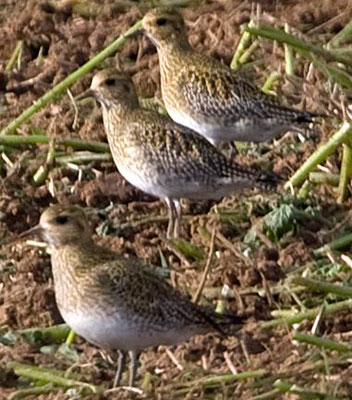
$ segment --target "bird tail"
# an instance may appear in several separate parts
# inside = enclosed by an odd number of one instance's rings
[[[246,187],[256,187],[269,190],[273,190],[274,189],[286,180],[273,172],[265,171],[251,167],[247,167],[232,163],[231,179],[232,179],[235,185]]]
[[[208,323],[213,329],[215,331],[219,333],[223,336],[232,336],[236,335],[239,330],[244,326],[245,318],[234,314],[228,313],[218,313],[213,310],[209,308],[203,308],[203,316]]]
[[[210,317],[210,318],[215,329],[217,331],[223,336],[232,336],[236,335],[243,326],[246,318],[234,314],[226,313],[221,314],[214,312]]]

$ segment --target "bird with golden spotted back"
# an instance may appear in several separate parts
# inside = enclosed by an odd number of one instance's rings
[[[124,178],[134,186],[147,193],[165,201],[169,209],[169,223],[167,233],[168,237],[177,236],[181,217],[180,199],[184,198],[194,200],[218,199],[247,188],[269,188],[276,187],[280,180],[275,174],[239,165],[229,160],[206,140],[195,132],[174,122],[169,118],[151,110],[144,109],[140,107],[131,77],[123,72],[108,69],[99,72],[93,77],[90,89],[77,97],[94,96],[102,105],[104,125],[112,155],[117,168]]]
[[[61,314],[66,323],[78,334],[90,342],[105,349],[119,351],[118,366],[114,382],[114,387],[120,384],[128,352],[131,359],[129,385],[133,386],[135,382],[138,354],[146,348],[161,345],[174,345],[186,340],[195,335],[211,332],[218,332],[224,335],[235,335],[243,324],[242,318],[235,315],[224,315],[215,313],[211,308],[196,305],[145,266],[136,258],[126,258],[94,243],[85,212],[79,206],[65,205],[55,205],[46,209],[42,214],[38,225],[21,235],[22,240],[37,235],[50,246],[56,301]]]
[[[157,8],[147,12],[142,21],[143,30],[155,45],[158,52],[160,68],[162,97],[168,113],[174,121],[199,133],[215,146],[219,146],[223,142],[243,141],[248,142],[262,142],[276,137],[289,130],[301,130],[300,127],[308,126],[319,114],[307,111],[303,111],[283,106],[279,102],[275,97],[269,96],[216,59],[196,52],[188,42],[184,20],[178,11],[168,8]]]

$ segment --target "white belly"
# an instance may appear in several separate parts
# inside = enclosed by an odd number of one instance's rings
[[[195,333],[187,326],[185,330],[179,330],[163,327],[157,327],[149,326],[137,321],[129,320],[118,314],[106,317],[89,314],[67,313],[62,313],[65,321],[76,333],[88,341],[101,347],[107,349],[133,350],[140,351],[146,348],[161,345],[172,345],[177,344],[191,337]]]
[[[270,119],[264,120],[259,120],[245,119],[236,121],[230,126],[224,127],[219,123],[200,122],[181,112],[179,110],[168,108],[168,112],[171,118],[176,122],[193,130],[207,139],[212,144],[217,147],[223,142],[243,141],[244,142],[261,142],[269,140],[292,129],[291,125],[285,123],[281,123],[275,120],[271,121]]]

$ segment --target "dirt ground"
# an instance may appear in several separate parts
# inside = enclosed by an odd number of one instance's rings
[[[203,399],[251,399],[266,392],[266,399],[296,399],[297,395],[274,390],[273,382],[280,379],[341,399],[352,398],[352,367],[350,358],[291,340],[296,330],[287,325],[264,329],[261,322],[270,320],[272,310],[310,308],[337,298],[297,290],[284,279],[295,269],[316,263],[313,250],[352,228],[349,211],[351,200],[337,206],[333,187],[317,185],[306,200],[293,199],[288,192],[265,194],[253,191],[240,196],[223,199],[220,203],[186,203],[181,236],[202,251],[200,259],[182,253],[163,239],[167,222],[165,206],[159,201],[139,191],[124,181],[111,161],[95,161],[79,166],[79,172],[68,165],[56,165],[42,185],[33,185],[33,176],[46,157],[48,145],[32,145],[15,149],[1,148],[0,173],[0,336],[20,329],[49,327],[63,322],[56,306],[49,256],[36,246],[14,243],[20,233],[37,223],[41,212],[51,203],[66,202],[88,207],[97,242],[127,256],[134,255],[161,268],[165,259],[170,269],[171,282],[183,291],[194,293],[199,285],[209,249],[209,238],[203,231],[216,228],[217,236],[215,244],[217,252],[203,293],[202,302],[217,305],[221,304],[221,288],[227,284],[234,294],[225,301],[227,309],[249,318],[241,341],[237,338],[222,339],[212,335],[197,337],[175,348],[150,349],[142,354],[138,377],[145,394],[132,394],[124,389],[100,395],[85,394],[80,390],[53,388],[38,399],[94,398]],[[4,127],[50,88],[75,70],[136,22],[150,6],[147,2],[102,0],[94,2],[66,1],[3,0],[0,5],[0,126]],[[336,130],[343,117],[340,96],[347,104],[350,93],[336,92],[321,72],[315,69],[307,80],[309,63],[298,57],[294,77],[282,79],[275,89],[286,104],[332,115],[302,142],[294,134],[275,144],[250,145],[236,156],[239,163],[260,165],[286,177],[290,176],[319,144]],[[28,379],[18,377],[9,366],[13,361],[66,371],[71,367],[82,382],[111,387],[114,369],[97,348],[77,338],[73,345],[79,356],[78,362],[56,354],[43,354],[43,343],[19,339],[11,345],[0,339],[0,400],[31,384]],[[240,25],[249,21],[256,4],[239,0],[219,1],[190,4],[184,10],[191,45],[199,51],[218,58],[229,65],[241,34]],[[262,20],[280,26],[286,22],[314,43],[325,42],[343,28],[352,16],[352,3],[345,0],[282,1],[259,1]],[[56,140],[73,137],[83,140],[106,141],[99,107],[90,103],[80,107],[76,125],[74,107],[66,94],[33,116],[17,133],[22,136],[42,132]],[[133,75],[138,93],[142,98],[160,96],[158,58],[154,46],[143,35],[128,40],[121,50],[119,59]],[[269,212],[285,203],[294,204],[299,210],[318,209],[322,218],[304,218],[278,242],[267,240],[260,241],[248,256],[243,255],[245,233]],[[284,48],[263,39],[253,58],[263,60],[262,64],[246,69],[242,72],[261,86],[273,70],[284,74]],[[316,335],[348,343],[352,332],[351,312],[342,311],[322,319]],[[239,372],[265,370],[260,378],[206,385],[200,381],[208,375],[229,375],[235,370]],[[350,274],[344,268],[331,275],[314,269],[313,276],[349,285]],[[23,43],[20,64],[7,71],[6,65],[20,39]],[[71,88],[74,95],[88,88],[93,73],[89,73]],[[329,157],[328,167],[331,172],[339,173],[341,153]],[[305,320],[294,328],[310,334],[313,322]],[[103,65],[115,65],[116,59],[112,56]],[[74,150],[59,148],[69,154]]]

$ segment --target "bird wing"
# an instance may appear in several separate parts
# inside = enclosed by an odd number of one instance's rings
[[[197,325],[216,329],[216,324],[206,313],[204,308],[193,304],[189,298],[177,291],[151,269],[140,262],[136,259],[128,259],[120,258],[112,262],[106,263],[98,266],[99,270],[96,275],[98,284],[111,294],[110,298],[114,300],[114,306],[117,312],[124,312],[133,316],[137,319],[148,319],[151,324],[167,328],[178,324]],[[115,299],[123,299],[122,302]]]
[[[175,123],[167,117],[161,116],[150,110],[142,110],[138,117],[138,122],[134,123],[129,123],[126,129],[129,129],[129,135],[135,138],[130,150],[125,149],[125,153],[134,158],[134,162],[136,162],[136,154],[140,154],[144,164],[151,168],[157,168],[156,172],[161,174],[166,173],[169,177],[175,176],[179,177],[183,176],[186,180],[196,176],[200,179],[210,180],[214,178],[228,177],[233,176],[233,168],[234,164],[229,162],[224,155],[220,152],[205,139],[191,130]],[[139,122],[143,120],[143,127]]]
[[[234,72],[216,60],[212,60],[215,64],[211,64],[208,70],[190,66],[180,74],[179,89],[183,91],[183,95],[187,102],[188,106],[194,113],[202,115],[207,122],[220,121],[225,126],[231,126],[236,122],[247,118],[254,119],[268,119],[275,118],[300,123],[311,122],[315,118],[322,115],[313,112],[303,111],[288,107],[283,106],[276,97],[266,94],[259,89],[247,79],[243,78],[240,74]]]

